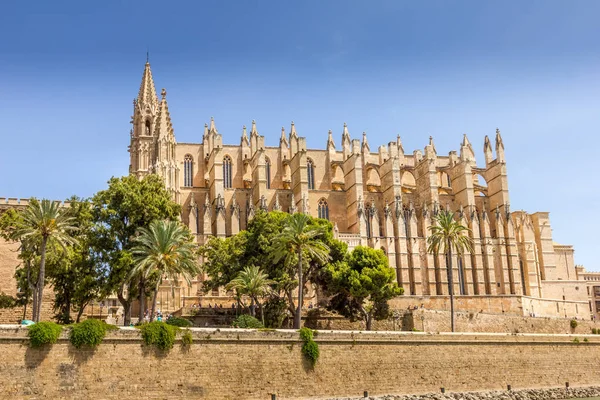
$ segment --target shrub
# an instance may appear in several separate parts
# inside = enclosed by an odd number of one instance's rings
[[[319,357],[319,348],[317,343],[312,340],[305,342],[302,347],[302,352],[305,357],[310,361],[312,366],[314,367]]]
[[[578,324],[577,320],[574,319],[570,321],[570,326],[573,330],[574,329],[578,326]]]
[[[172,317],[168,319],[167,319],[166,323],[170,325],[171,325],[179,327],[190,327],[192,326],[192,322],[187,319],[179,317]]]
[[[94,319],[88,319],[80,323],[73,325],[70,334],[70,341],[76,348],[80,348],[83,345],[94,347],[101,343],[107,331],[110,330],[117,329],[114,325],[109,325],[102,321]]]
[[[187,329],[183,332],[182,337],[182,344],[185,346],[190,346],[193,342],[193,337],[191,331],[188,329]]]
[[[31,347],[38,347],[42,346],[46,344],[50,344],[55,343],[58,339],[62,330],[62,326],[56,323],[52,322],[39,322],[28,327],[28,335],[30,342]]]
[[[586,338],[584,338],[583,341],[587,343],[588,342],[590,341]]]
[[[252,328],[254,329],[263,328],[263,326],[261,322],[257,319],[256,318],[246,314],[244,314],[239,316],[233,321],[232,326],[236,328]]]
[[[313,330],[309,329],[311,328],[304,327],[299,330],[300,337],[304,342],[313,341],[314,335]]]
[[[592,328],[591,330],[592,334],[597,334],[598,330],[596,328]]]
[[[160,321],[153,321],[153,322],[141,325],[140,328],[144,343],[149,346],[153,345],[162,350],[168,350],[172,348],[175,340],[176,333],[179,328]]]
[[[573,341],[573,343],[579,344],[580,342],[578,338],[574,338]]]
[[[287,303],[285,300],[276,298],[270,298],[264,305],[263,310],[265,317],[265,323],[266,327],[273,328],[281,328],[285,319],[287,315]]]

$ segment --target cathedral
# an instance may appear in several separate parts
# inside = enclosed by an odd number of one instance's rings
[[[484,163],[477,165],[473,146],[465,134],[458,150],[445,155],[438,154],[432,137],[423,150],[405,151],[400,136],[386,145],[372,148],[364,132],[361,139],[353,139],[344,123],[338,147],[330,130],[323,149],[309,149],[292,122],[288,130],[281,128],[279,146],[268,147],[253,120],[249,128],[243,127],[238,144],[225,144],[214,120],[205,125],[201,143],[177,143],[164,89],[158,99],[150,64],[146,62],[139,93],[133,104],[129,173],[139,177],[154,173],[164,177],[167,188],[182,206],[182,219],[196,236],[199,244],[205,243],[210,236],[227,237],[244,229],[257,210],[280,210],[291,213],[300,212],[332,221],[336,238],[347,243],[350,250],[359,245],[382,249],[396,273],[397,281],[405,290],[405,298],[430,299],[449,294],[444,260],[426,252],[426,237],[434,216],[442,209],[454,211],[459,221],[470,229],[475,249],[472,253],[454,258],[454,293],[471,299],[509,296],[517,298],[523,312],[549,314],[589,315],[588,300],[584,289],[580,290],[571,246],[554,243],[548,212],[511,211],[505,149],[500,131],[496,129],[494,139],[485,137],[483,147]],[[184,295],[195,296],[189,289]]]

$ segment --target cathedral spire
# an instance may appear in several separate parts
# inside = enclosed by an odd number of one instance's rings
[[[328,134],[327,149],[330,150],[334,150],[335,152],[335,144],[333,138],[331,129],[330,131],[329,129]]]
[[[247,135],[246,126],[244,125],[242,130],[241,145],[244,145],[248,146],[249,144],[249,140]]]
[[[492,147],[488,136],[486,134],[484,144],[484,154],[486,165],[489,165],[493,160],[493,158]]]
[[[285,144],[285,147],[289,147],[289,146],[286,134],[285,129],[284,127],[281,128],[280,145]]]
[[[365,152],[370,152],[370,148],[368,143],[367,136],[366,132],[363,132],[362,137],[362,151]]]
[[[297,138],[297,134],[294,122],[293,120],[291,123],[290,138]]]
[[[211,117],[209,131],[212,132],[217,132],[216,126],[215,124],[214,117]]]
[[[137,99],[137,103],[142,107],[144,107],[147,105],[152,107],[157,105],[158,101],[156,90],[151,70],[150,64],[147,59],[145,66],[140,87]]]
[[[504,151],[504,147],[502,139],[500,132],[500,131],[497,127],[496,132],[496,146],[495,144],[496,150],[496,158],[499,163],[504,163],[505,161]]]

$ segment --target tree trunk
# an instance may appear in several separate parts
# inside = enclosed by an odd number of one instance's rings
[[[123,296],[123,292],[124,288],[122,284],[121,286],[117,292],[117,296],[119,301],[123,307],[124,310],[123,315],[124,321],[123,319],[124,326],[129,326],[131,322],[131,301]],[[128,294],[132,291],[128,290]]]
[[[298,252],[299,259],[298,264],[298,278],[299,282],[298,291],[298,302],[296,314],[294,320],[294,329],[300,329],[301,325],[302,310],[303,300],[303,284],[302,261],[302,248],[300,248]]]
[[[80,319],[82,315],[85,308],[85,306],[82,307],[81,306],[78,312],[76,317],[76,321],[74,322],[79,323],[80,321]]]
[[[371,313],[368,313],[366,317],[366,329],[367,331],[371,331],[372,329],[372,321],[373,319]]]
[[[38,292],[37,295],[38,302],[37,307],[36,314],[34,318],[34,322],[39,322],[41,315],[41,307],[42,303],[43,293],[45,278],[45,269],[46,253],[46,249],[48,238],[47,236],[43,236],[42,241],[41,247],[40,264],[40,269],[38,278],[37,289]]]
[[[140,278],[139,287],[140,292],[139,301],[140,305],[139,312],[139,321],[143,321],[145,312],[145,282],[143,278],[144,277]]]
[[[25,320],[26,319],[26,315],[27,309],[28,298],[26,298],[25,301],[23,311],[23,315],[22,320]]]
[[[265,325],[265,318],[263,304],[261,304],[257,299],[257,304],[258,304],[261,315],[261,321],[262,319],[263,328]]]
[[[251,297],[250,311],[250,315],[253,317],[257,316],[256,315],[255,310],[255,302],[253,297]]]
[[[154,292],[153,297],[152,304],[152,308],[150,317],[150,321],[151,323],[154,319],[154,316],[156,308],[157,296],[159,288],[160,282],[160,278],[157,282]]]
[[[451,332],[455,332],[455,326],[454,303],[453,283],[452,262],[452,252],[449,239],[447,242],[447,269],[448,281],[450,301],[451,321]]]

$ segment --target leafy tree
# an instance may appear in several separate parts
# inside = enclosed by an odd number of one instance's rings
[[[372,329],[372,320],[387,319],[389,312],[388,300],[403,293],[403,289],[394,282],[394,270],[389,267],[387,256],[381,250],[358,246],[348,255],[346,260],[331,264],[326,268],[328,284],[327,291],[333,295],[329,307],[354,320],[360,317],[365,323],[367,331]]]
[[[249,297],[251,302],[250,309],[251,316],[256,317],[255,304],[259,305],[264,326],[264,314],[262,304],[259,299],[265,296],[270,290],[270,285],[274,283],[268,277],[259,267],[253,266],[243,268],[245,269],[238,273],[238,276],[226,285],[226,289],[235,291],[241,295],[245,295]]]
[[[451,331],[455,332],[454,299],[452,265],[452,251],[460,255],[467,251],[472,252],[472,239],[467,235],[470,230],[454,219],[454,213],[449,211],[444,210],[434,217],[434,223],[429,227],[430,235],[427,239],[428,247],[427,251],[436,255],[441,253],[446,255],[446,261],[451,310]]]
[[[310,225],[310,217],[304,214],[297,213],[289,216],[286,220],[283,231],[276,238],[273,244],[273,258],[275,262],[284,260],[285,265],[291,265],[297,262],[298,289],[298,303],[296,313],[294,316],[294,328],[299,330],[301,323],[301,317],[303,301],[303,291],[304,286],[303,279],[303,256],[305,252],[309,259],[315,260],[324,264],[329,260],[329,247],[318,238],[323,235],[323,229],[315,227]],[[293,302],[290,295],[290,303],[294,303]]]
[[[78,228],[73,233],[77,240],[77,244],[67,249],[64,256],[49,272],[49,279],[53,286],[55,294],[54,310],[58,312],[55,318],[61,323],[71,323],[71,309],[77,311],[76,323],[79,321],[86,306],[93,300],[99,297],[103,287],[105,271],[101,269],[102,265],[96,262],[95,255],[90,249],[94,239],[94,229],[91,202],[73,196],[70,200],[70,207],[67,212],[73,217],[74,225]]]
[[[157,294],[164,277],[172,284],[178,282],[181,275],[188,283],[191,283],[190,277],[199,273],[198,265],[195,252],[195,247],[191,233],[187,227],[177,221],[156,220],[152,222],[148,228],[139,228],[139,235],[133,240],[136,245],[132,250],[135,266],[129,276],[135,279],[140,275],[146,282],[151,275],[156,275],[156,283],[153,289],[153,296],[150,320],[152,322],[156,308]]]
[[[99,262],[106,271],[106,284],[103,291],[104,296],[116,292],[118,299],[124,309],[124,324],[129,325],[131,316],[131,305],[134,299],[142,294],[140,298],[142,302],[146,294],[145,282],[141,277],[137,281],[129,279],[135,264],[131,251],[134,246],[134,239],[138,228],[148,228],[151,222],[157,220],[176,220],[180,214],[181,208],[176,202],[172,201],[170,193],[165,189],[162,178],[153,174],[147,176],[140,180],[134,176],[128,176],[120,178],[110,178],[108,189],[98,192],[92,199],[94,222],[94,238],[93,247]],[[140,316],[143,317],[144,309],[140,306]]]
[[[25,259],[29,263],[27,268],[31,269],[31,262],[35,254],[39,254],[39,268],[37,275],[37,282],[33,285],[33,320],[37,322],[40,320],[41,306],[45,281],[47,251],[49,247],[58,246],[66,251],[67,245],[77,244],[77,241],[70,233],[77,229],[71,216],[61,207],[61,203],[44,199],[40,201],[31,201],[15,221],[16,225],[9,234],[10,239],[21,241],[22,251],[33,253]]]

